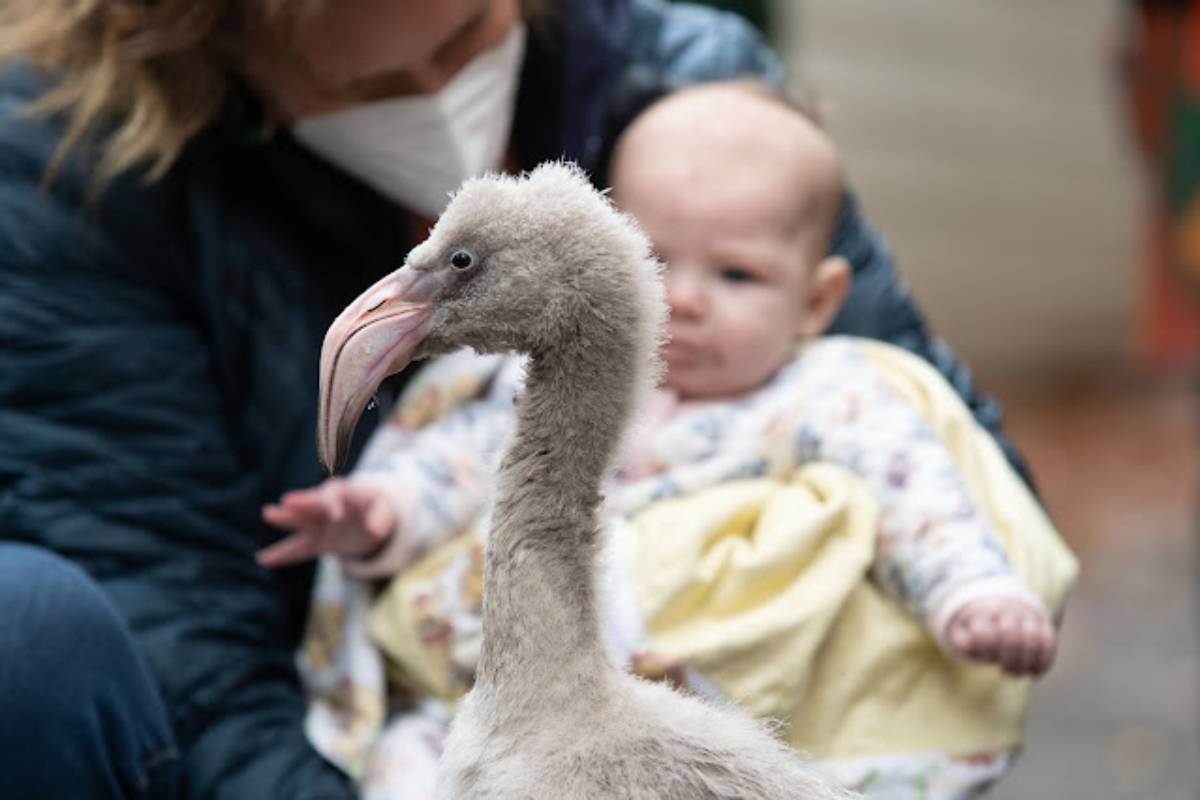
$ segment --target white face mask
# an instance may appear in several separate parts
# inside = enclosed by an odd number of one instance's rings
[[[302,144],[410,209],[436,218],[444,208],[450,195],[465,179],[502,168],[515,108],[517,87],[524,54],[525,30],[523,23],[517,23],[501,43],[475,56],[438,93],[368,102],[345,110],[297,120],[292,127],[293,134]]]

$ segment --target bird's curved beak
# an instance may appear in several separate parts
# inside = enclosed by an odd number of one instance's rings
[[[319,409],[317,442],[320,461],[332,474],[345,460],[355,425],[384,378],[400,371],[409,364],[427,333],[441,284],[436,275],[406,266],[386,276],[352,302],[335,320],[327,331],[321,354]]]

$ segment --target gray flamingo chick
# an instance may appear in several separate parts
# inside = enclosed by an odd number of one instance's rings
[[[571,165],[543,164],[524,178],[488,177],[469,181],[457,192],[425,242],[413,249],[404,266],[366,291],[337,318],[327,334],[322,355],[319,451],[331,471],[342,459],[357,420],[381,381],[414,360],[468,346],[478,351],[528,353],[527,386],[519,404],[517,432],[500,466],[486,556],[482,651],[475,684],[458,709],[440,766],[437,797],[450,800],[649,798],[699,800],[707,798],[822,800],[854,796],[829,784],[758,723],[734,709],[718,707],[630,675],[610,660],[601,641],[594,579],[601,527],[597,519],[601,488],[639,394],[655,382],[665,311],[660,270],[641,231]]]

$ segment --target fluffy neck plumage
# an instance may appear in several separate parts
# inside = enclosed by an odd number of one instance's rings
[[[525,393],[519,402],[517,433],[500,467],[486,562],[483,613],[484,640],[476,681],[497,693],[545,692],[558,685],[568,694],[593,683],[609,666],[601,643],[593,576],[601,524],[598,518],[601,490],[633,405],[641,374],[642,344],[632,332],[602,325],[607,331],[577,335],[529,358]]]

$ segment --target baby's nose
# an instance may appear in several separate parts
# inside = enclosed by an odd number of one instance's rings
[[[703,316],[707,308],[707,300],[704,289],[699,282],[688,277],[674,276],[668,271],[666,281],[666,299],[672,316],[693,317]]]

